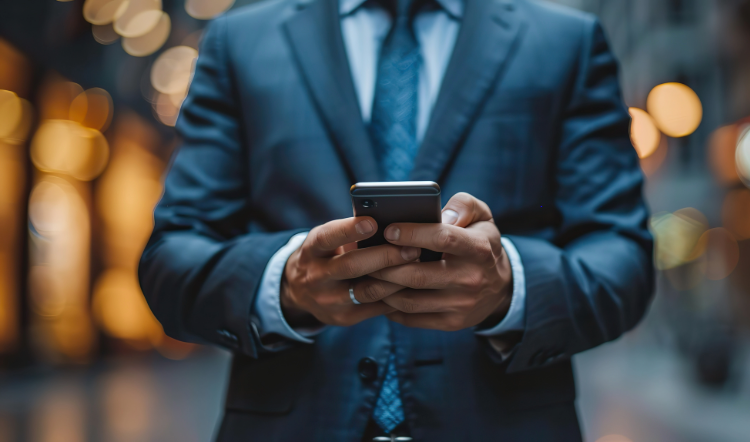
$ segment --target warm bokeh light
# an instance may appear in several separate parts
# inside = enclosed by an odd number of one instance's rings
[[[60,119],[65,120],[69,118],[71,105],[75,99],[84,91],[82,87],[76,83],[65,80],[57,76],[49,76],[41,87],[39,94],[40,99],[39,104],[39,116],[40,120],[45,120]]]
[[[665,83],[654,88],[650,93],[647,100],[647,110],[654,120],[658,128],[665,134],[672,137],[684,137],[693,133],[701,123],[703,112],[701,101],[692,89],[681,83]]]
[[[22,271],[25,263],[22,257],[26,242],[25,228],[26,224],[24,207],[26,203],[27,159],[27,150],[24,144],[33,123],[33,107],[28,101],[18,96],[27,94],[31,76],[31,66],[24,55],[4,40],[0,38],[0,354],[5,355],[18,350],[22,341],[23,314],[21,293],[23,285]],[[7,425],[7,421],[0,420],[0,428]],[[7,433],[0,429],[0,440]]]
[[[706,231],[700,238],[699,243],[705,243],[705,274],[708,279],[713,280],[720,280],[725,278],[730,275],[736,266],[739,260],[739,247],[736,240],[730,232],[723,228],[716,228]]]
[[[25,238],[22,234],[24,222],[23,215],[23,207],[25,203],[24,184],[26,177],[26,152],[24,147],[0,141],[0,227],[0,293],[0,353],[6,352],[14,348],[18,341],[20,330],[20,301],[19,292],[21,285],[19,279],[22,263],[18,258],[21,254]]]
[[[661,167],[667,158],[669,150],[669,145],[667,137],[661,137],[661,141],[659,146],[653,154],[645,158],[640,159],[640,165],[643,172],[646,177],[652,177]]]
[[[185,0],[185,9],[189,15],[197,19],[207,20],[213,18],[230,8],[235,2],[235,0]]]
[[[106,165],[109,155],[109,149],[107,141],[101,133],[94,129],[84,127],[74,121],[64,120],[49,120],[42,123],[32,141],[31,152],[31,157],[34,164],[38,169],[45,172],[65,174],[84,181],[92,180],[100,174]]]
[[[118,11],[114,23],[114,29],[120,36],[129,38],[138,37],[144,35],[156,27],[162,15],[162,5],[161,0],[130,0],[122,6],[122,10]]]
[[[0,140],[14,133],[21,122],[23,113],[23,109],[21,99],[13,92],[6,90],[0,90]]]
[[[29,294],[31,310],[34,314],[32,324],[37,340],[35,344],[41,354],[51,361],[87,361],[95,343],[95,336],[89,313],[90,228],[87,187],[61,178],[42,174],[34,186],[29,201],[29,214],[31,246],[29,280]]]
[[[153,316],[140,290],[137,278],[137,266],[140,255],[153,227],[153,210],[162,192],[161,176],[165,168],[164,162],[152,154],[151,150],[160,143],[160,136],[138,116],[126,113],[117,119],[114,129],[113,152],[111,163],[97,185],[95,201],[103,227],[103,240],[105,247],[104,263],[106,268],[97,281],[94,293],[93,308],[98,322],[108,335],[124,340],[135,348],[156,348],[167,357],[179,359],[190,353],[195,346],[174,341],[165,336],[160,325]]]
[[[738,176],[743,183],[750,188],[750,125],[746,125],[738,129],[739,134],[735,152],[735,165]]]
[[[631,107],[629,110],[632,120],[630,130],[630,135],[632,143],[641,159],[646,158],[652,155],[660,145],[661,135],[659,130],[650,115],[642,109]]]
[[[94,291],[92,308],[96,319],[106,333],[116,338],[139,341],[148,341],[159,338],[162,333],[161,326],[151,312],[141,292],[134,269],[113,268],[103,273],[98,279]]]
[[[0,37],[0,89],[12,91],[22,97],[26,97],[31,78],[30,71],[31,67],[29,62],[23,54],[5,40]]]
[[[118,14],[122,13],[129,0],[86,0],[83,7],[83,15],[86,20],[94,25],[106,25],[114,21]]]
[[[701,237],[708,227],[708,222],[705,216],[697,210],[692,208],[687,208],[671,213],[654,214],[651,219],[651,226],[656,238],[655,264],[657,268],[663,270],[677,267],[694,260],[701,256],[705,249],[705,245],[699,241]]]
[[[172,95],[159,93],[156,101],[153,106],[158,119],[164,124],[168,126],[175,126],[181,104],[181,100],[179,98],[185,99],[178,94]],[[176,99],[172,97],[176,97],[180,102],[175,103]]]
[[[92,88],[77,96],[71,104],[69,116],[69,120],[79,123],[83,126],[103,132],[107,129],[111,121],[113,113],[113,102],[109,93],[103,89],[99,88]]]
[[[162,12],[160,17],[154,28],[142,36],[129,38],[123,38],[122,43],[123,49],[129,54],[133,56],[141,57],[149,55],[155,52],[162,47],[169,37],[171,29],[171,22],[168,14]]]
[[[150,76],[152,85],[157,91],[166,94],[174,94],[185,93],[189,85],[194,67],[194,62],[198,55],[196,50],[187,46],[177,46],[167,50],[160,55],[153,65]]]
[[[120,35],[116,33],[111,23],[103,25],[92,25],[92,34],[94,38],[97,42],[101,44],[108,45],[113,43],[117,41],[120,37]]]
[[[740,181],[737,171],[735,158],[737,146],[738,134],[738,126],[734,124],[726,126],[720,127],[712,133],[708,146],[708,154],[709,164],[715,178],[722,184],[726,186],[730,186],[736,184]]]
[[[32,105],[27,100],[21,99],[22,111],[21,120],[17,125],[14,131],[3,139],[4,143],[15,145],[20,145],[26,142],[29,136],[34,120],[34,115],[33,117],[34,110]]]
[[[734,189],[728,192],[724,200],[722,207],[722,222],[724,227],[733,234],[736,238],[741,240],[750,239],[750,190],[742,188],[740,189]]]

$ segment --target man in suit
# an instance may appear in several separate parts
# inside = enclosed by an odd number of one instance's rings
[[[155,228],[141,261],[139,276],[149,305],[169,336],[182,340],[220,345],[235,352],[219,440],[336,441],[408,440],[427,441],[575,441],[581,439],[574,406],[575,388],[570,356],[616,338],[637,324],[647,307],[653,286],[651,248],[638,159],[628,137],[629,118],[619,91],[616,64],[597,21],[588,15],[528,0],[270,0],[237,10],[212,22],[205,35],[194,78],[176,126],[183,140],[166,181],[165,193],[155,212]],[[350,186],[357,181],[435,180],[443,188],[443,224],[378,226],[372,218],[351,218]],[[356,251],[355,243],[380,229],[391,244]],[[419,246],[445,252],[440,262],[417,262]]]

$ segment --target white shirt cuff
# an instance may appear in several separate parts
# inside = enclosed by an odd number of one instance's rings
[[[314,342],[311,338],[323,331],[324,327],[318,327],[314,329],[294,329],[286,322],[281,308],[280,297],[281,282],[286,263],[292,253],[300,247],[309,232],[303,232],[295,235],[280,249],[270,259],[264,271],[258,291],[253,305],[252,312],[257,331],[260,337],[272,334],[276,334],[288,339],[309,344]]]
[[[510,239],[503,237],[501,239],[502,245],[505,250],[510,262],[513,281],[513,288],[511,302],[508,312],[501,322],[492,328],[476,331],[477,335],[488,337],[498,336],[511,331],[523,331],[525,327],[525,304],[526,290],[524,268],[519,253]]]

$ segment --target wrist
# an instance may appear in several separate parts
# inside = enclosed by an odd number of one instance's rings
[[[280,288],[280,304],[283,316],[286,321],[292,328],[307,327],[316,327],[322,325],[315,317],[303,308],[299,306],[296,302],[291,289],[287,275],[289,264],[295,255],[293,254],[288,261],[283,273]]]
[[[501,279],[504,283],[497,295],[499,299],[497,306],[479,326],[479,328],[489,328],[501,322],[508,313],[511,304],[513,291],[513,281],[512,272],[509,260],[503,248],[502,257],[497,264]]]

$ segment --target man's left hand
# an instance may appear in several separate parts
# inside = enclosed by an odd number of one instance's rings
[[[501,235],[495,224],[488,206],[483,202],[466,193],[460,193],[452,197],[443,210],[443,224],[398,223],[389,225],[384,233],[387,240],[394,245],[425,248],[444,253],[443,260],[435,262],[411,263],[383,269],[371,274],[372,277],[408,287],[382,300],[398,311],[386,315],[389,319],[410,327],[454,331],[485,323],[492,326],[500,322],[508,311],[512,292],[512,274],[508,258],[501,244]]]

